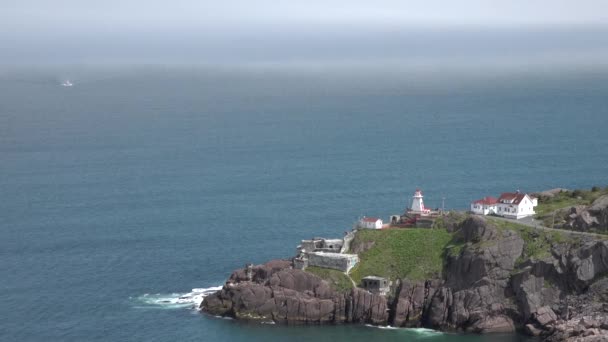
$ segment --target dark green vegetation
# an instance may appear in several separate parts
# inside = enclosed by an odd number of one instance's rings
[[[589,205],[600,196],[608,194],[608,188],[602,189],[598,187],[594,187],[590,190],[583,190],[563,191],[556,194],[552,197],[540,197],[538,205],[535,209],[538,219],[542,220],[550,226],[551,225],[552,213],[556,210],[570,207],[578,205]],[[545,221],[549,220],[549,222],[545,222]]]
[[[359,230],[351,244],[351,250],[359,251],[360,262],[351,272],[352,279],[358,284],[363,277],[372,275],[385,277],[394,280],[400,278],[408,278],[412,280],[421,280],[436,277],[441,273],[443,262],[442,257],[444,250],[452,238],[452,234],[444,229],[431,229],[413,228],[411,229],[372,230]]]
[[[348,276],[341,272],[337,270],[330,269],[311,266],[306,268],[306,272],[312,273],[329,282],[333,289],[340,292],[345,292],[350,291],[353,287],[352,283]]]

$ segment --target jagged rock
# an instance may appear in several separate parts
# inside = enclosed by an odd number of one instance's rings
[[[526,333],[527,334],[531,336],[535,336],[535,337],[540,335],[542,331],[531,324],[527,324],[524,326],[524,330]]]
[[[258,265],[253,267],[253,281],[259,283],[263,283],[269,279],[273,274],[279,271],[291,267],[291,261],[287,260],[272,260],[262,265]],[[249,280],[248,279],[245,269],[241,269],[234,271],[227,281],[227,283],[236,283]]]
[[[424,314],[423,321],[424,325],[427,326],[437,328],[445,328],[450,326],[448,319],[449,309],[453,303],[452,293],[450,288],[442,287],[429,296],[430,302],[428,308]]]
[[[235,271],[221,290],[205,298],[201,305],[203,310],[212,314],[223,316],[227,315],[242,319],[271,319],[276,321],[295,322],[314,322],[318,323],[334,321],[334,314],[336,303],[340,303],[335,292],[331,290],[327,282],[316,276],[299,270],[290,268],[290,263],[282,260],[278,260],[253,267],[253,281],[248,281],[243,269]]]
[[[531,196],[536,197],[542,200],[545,199],[552,198],[559,193],[564,191],[568,191],[567,189],[561,188],[556,188],[548,190],[547,190],[540,192],[532,193]]]
[[[603,210],[607,208],[608,208],[608,195],[603,195],[596,199],[591,205],[588,209],[589,211],[596,212]]]
[[[536,313],[543,303],[541,294],[544,283],[544,279],[531,274],[532,268],[533,267],[529,266],[522,271],[513,275],[511,283],[524,320],[528,320],[534,313]]]
[[[583,231],[587,231],[591,228],[600,225],[598,221],[595,217],[591,215],[589,211],[584,210],[579,214],[573,218],[572,227],[576,230]]]
[[[538,308],[538,309],[535,314],[535,318],[538,323],[543,327],[548,325],[556,321],[557,317],[553,310],[549,307],[547,306],[543,306],[545,307]]]
[[[352,322],[365,323],[369,323],[379,325],[386,325],[388,322],[388,305],[385,297],[373,294],[364,290],[356,288],[351,292],[352,300]]]
[[[514,331],[515,327],[512,318],[505,314],[516,308],[503,304],[511,274],[515,266],[516,261],[522,253],[524,242],[517,233],[510,231],[499,231],[484,219],[479,217],[473,217],[464,221],[459,233],[463,241],[480,242],[465,245],[461,254],[457,256],[448,256],[446,264],[445,284],[433,294],[425,316],[424,325],[443,329],[457,327],[476,332],[505,331]]]
[[[477,216],[471,216],[462,222],[460,232],[462,235],[462,239],[466,242],[478,242],[482,240],[492,240],[497,234],[496,228],[488,224],[488,222],[483,217]]]
[[[585,244],[572,256],[571,261],[573,271],[575,278],[575,284],[578,290],[586,289],[595,278],[608,272],[608,242],[604,241],[598,241]]]
[[[571,207],[567,214],[564,214],[563,209],[555,211],[556,217],[563,217],[566,221],[563,227],[579,231],[587,231],[591,229],[602,231],[608,231],[608,195],[603,195],[598,198],[589,206],[584,206],[582,205]]]
[[[345,322],[353,322],[386,325],[388,321],[388,303],[385,297],[373,294],[361,289],[353,289],[349,295],[334,292],[326,281],[312,274],[300,270],[289,268],[286,263],[279,261],[275,261],[262,265],[253,268],[253,281],[247,281],[243,270],[239,270],[233,273],[226,285],[219,291],[205,298],[202,304],[202,309],[211,314],[223,316],[227,315],[241,319],[263,320],[270,319],[280,322],[302,322],[306,323]]]
[[[307,293],[307,292],[315,297],[325,299],[329,299],[333,297],[334,293],[327,282],[318,277],[313,276],[309,273],[295,269],[284,269],[274,273],[268,281],[268,285],[271,287],[278,287],[297,291]]]
[[[585,327],[587,329],[594,328],[598,328],[600,327],[600,323],[589,317],[584,317],[579,321],[579,325],[581,325]]]
[[[586,206],[582,205],[576,205],[578,206],[574,206],[569,209],[570,215],[574,215],[572,217],[574,218],[581,214],[582,212],[586,210]]]
[[[559,322],[555,327],[545,338],[546,341],[557,342],[557,341],[580,342],[585,342],[608,341],[608,330],[604,329],[600,323],[592,318],[583,316],[585,317],[579,317],[563,322]]]
[[[394,311],[393,326],[400,327],[412,327],[420,325],[420,320],[423,314],[424,304],[426,298],[425,293],[425,286],[424,282],[411,282],[405,278],[401,283]]]
[[[460,229],[463,221],[466,219],[466,215],[464,213],[454,212],[450,212],[449,214],[443,217],[443,224],[448,232],[454,232]]]
[[[598,223],[599,228],[604,230],[608,229],[608,195],[604,195],[596,199],[589,208],[588,210],[596,219]]]
[[[457,290],[470,287],[481,281],[491,279],[493,283],[497,281],[506,286],[508,279],[518,257],[522,254],[524,242],[518,234],[512,231],[499,232],[484,219],[480,217],[471,217],[463,222],[461,235],[465,242],[480,237],[485,242],[482,247],[472,245],[465,247],[459,256],[448,256],[446,268],[446,279],[447,285]]]
[[[481,320],[472,326],[469,330],[478,333],[510,333],[516,331],[515,326],[513,320],[509,317],[501,315],[500,316],[486,317]]]

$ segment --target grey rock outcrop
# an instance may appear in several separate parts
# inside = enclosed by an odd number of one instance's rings
[[[299,270],[291,268],[289,261],[272,261],[266,264],[253,267],[254,276],[252,281],[248,281],[244,276],[244,270],[235,271],[220,291],[205,298],[201,306],[202,310],[214,315],[234,317],[240,319],[271,321],[289,323],[366,323],[380,325],[388,323],[388,304],[385,297],[372,294],[362,289],[354,289],[349,293],[340,293],[332,290],[327,282],[315,275]]]
[[[566,211],[567,209],[558,210],[555,212],[555,216],[563,218],[563,228],[576,230],[579,231],[587,231],[594,230],[603,232],[608,231],[608,195],[604,195],[597,198],[590,206],[575,206]]]
[[[394,315],[391,321],[395,327],[417,327],[421,325],[421,319],[423,315],[430,288],[428,282],[425,287],[425,282],[412,282],[408,280],[403,280],[397,290],[398,295],[395,301],[393,310]]]

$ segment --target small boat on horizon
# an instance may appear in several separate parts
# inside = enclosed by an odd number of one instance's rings
[[[65,80],[61,85],[65,87],[71,87],[73,86],[73,82],[72,84],[69,80]]]

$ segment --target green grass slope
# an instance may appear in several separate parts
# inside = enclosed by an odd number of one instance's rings
[[[362,229],[358,231],[351,245],[351,250],[365,250],[359,253],[360,262],[350,273],[351,277],[358,285],[363,277],[372,275],[385,277],[394,280],[401,278],[408,278],[414,280],[422,280],[440,274],[443,266],[442,253],[452,238],[452,234],[443,229],[407,229],[373,230]]]

